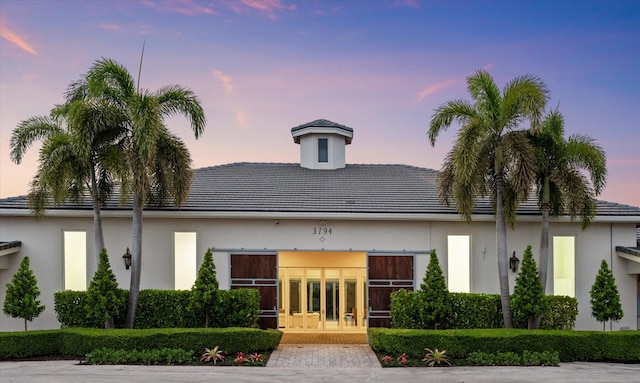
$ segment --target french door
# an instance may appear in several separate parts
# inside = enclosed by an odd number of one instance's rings
[[[279,273],[280,306],[279,311],[279,327],[290,330],[331,331],[349,331],[365,329],[365,302],[366,298],[365,279],[365,269],[353,268],[280,268]]]

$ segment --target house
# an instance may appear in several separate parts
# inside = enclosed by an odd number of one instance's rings
[[[346,146],[352,143],[354,129],[323,119],[291,128],[294,143],[300,146],[300,163],[239,163],[195,169],[189,198],[180,210],[170,206],[145,208],[141,286],[147,289],[190,289],[206,249],[212,248],[221,288],[251,287],[261,290],[261,326],[294,331],[366,331],[367,326],[389,326],[389,293],[400,288],[418,288],[428,265],[430,250],[436,248],[450,291],[498,293],[495,222],[490,201],[479,201],[470,223],[462,220],[454,208],[439,204],[435,170],[403,165],[345,164]],[[65,289],[85,289],[98,265],[92,244],[93,232],[91,201],[51,208],[45,219],[35,220],[28,208],[26,196],[0,199],[0,255],[0,300],[4,300],[6,284],[16,271],[23,255],[31,257],[31,266],[38,279],[46,311],[29,326],[34,329],[59,327],[53,308],[53,293]],[[640,256],[635,236],[640,219],[639,207],[599,201],[597,215],[587,232],[567,217],[553,219],[550,226],[550,260],[547,294],[575,296],[580,303],[576,329],[601,329],[601,325],[590,316],[589,293],[602,259],[606,259],[614,273],[622,299],[625,317],[610,328],[638,328],[640,285]],[[131,244],[131,206],[119,206],[115,197],[103,210],[104,239],[114,273],[123,289],[129,287],[129,272],[120,259]],[[532,244],[536,258],[540,240],[540,215],[534,201],[520,205],[516,229],[508,232],[508,251],[520,258],[527,245]],[[0,331],[21,330],[22,320],[1,316]],[[517,273],[509,271],[511,290]]]

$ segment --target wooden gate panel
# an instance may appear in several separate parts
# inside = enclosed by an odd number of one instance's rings
[[[369,327],[390,327],[391,323],[390,310],[391,299],[390,298],[391,293],[400,289],[414,290],[414,255],[374,255],[368,254],[368,273],[367,277],[368,283],[368,313]]]
[[[278,328],[277,297],[278,286],[277,269],[277,254],[231,254],[231,289],[244,288],[253,288],[259,291],[260,295],[260,311],[258,323],[261,329],[265,329],[269,328],[274,329]]]

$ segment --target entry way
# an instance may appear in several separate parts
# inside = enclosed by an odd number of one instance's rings
[[[231,254],[231,288],[255,288],[261,293],[259,324],[261,328],[280,328],[295,331],[365,331],[367,327],[390,327],[390,294],[399,289],[414,290],[414,255],[353,252],[292,252],[280,252]]]

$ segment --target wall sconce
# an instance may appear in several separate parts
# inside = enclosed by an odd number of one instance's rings
[[[513,253],[512,257],[510,257],[509,261],[509,265],[510,269],[514,272],[517,272],[520,261],[516,255],[514,250]]]
[[[124,264],[125,264],[125,268],[128,270],[130,269],[132,261],[132,256],[128,247],[126,250],[126,253],[122,256]]]

